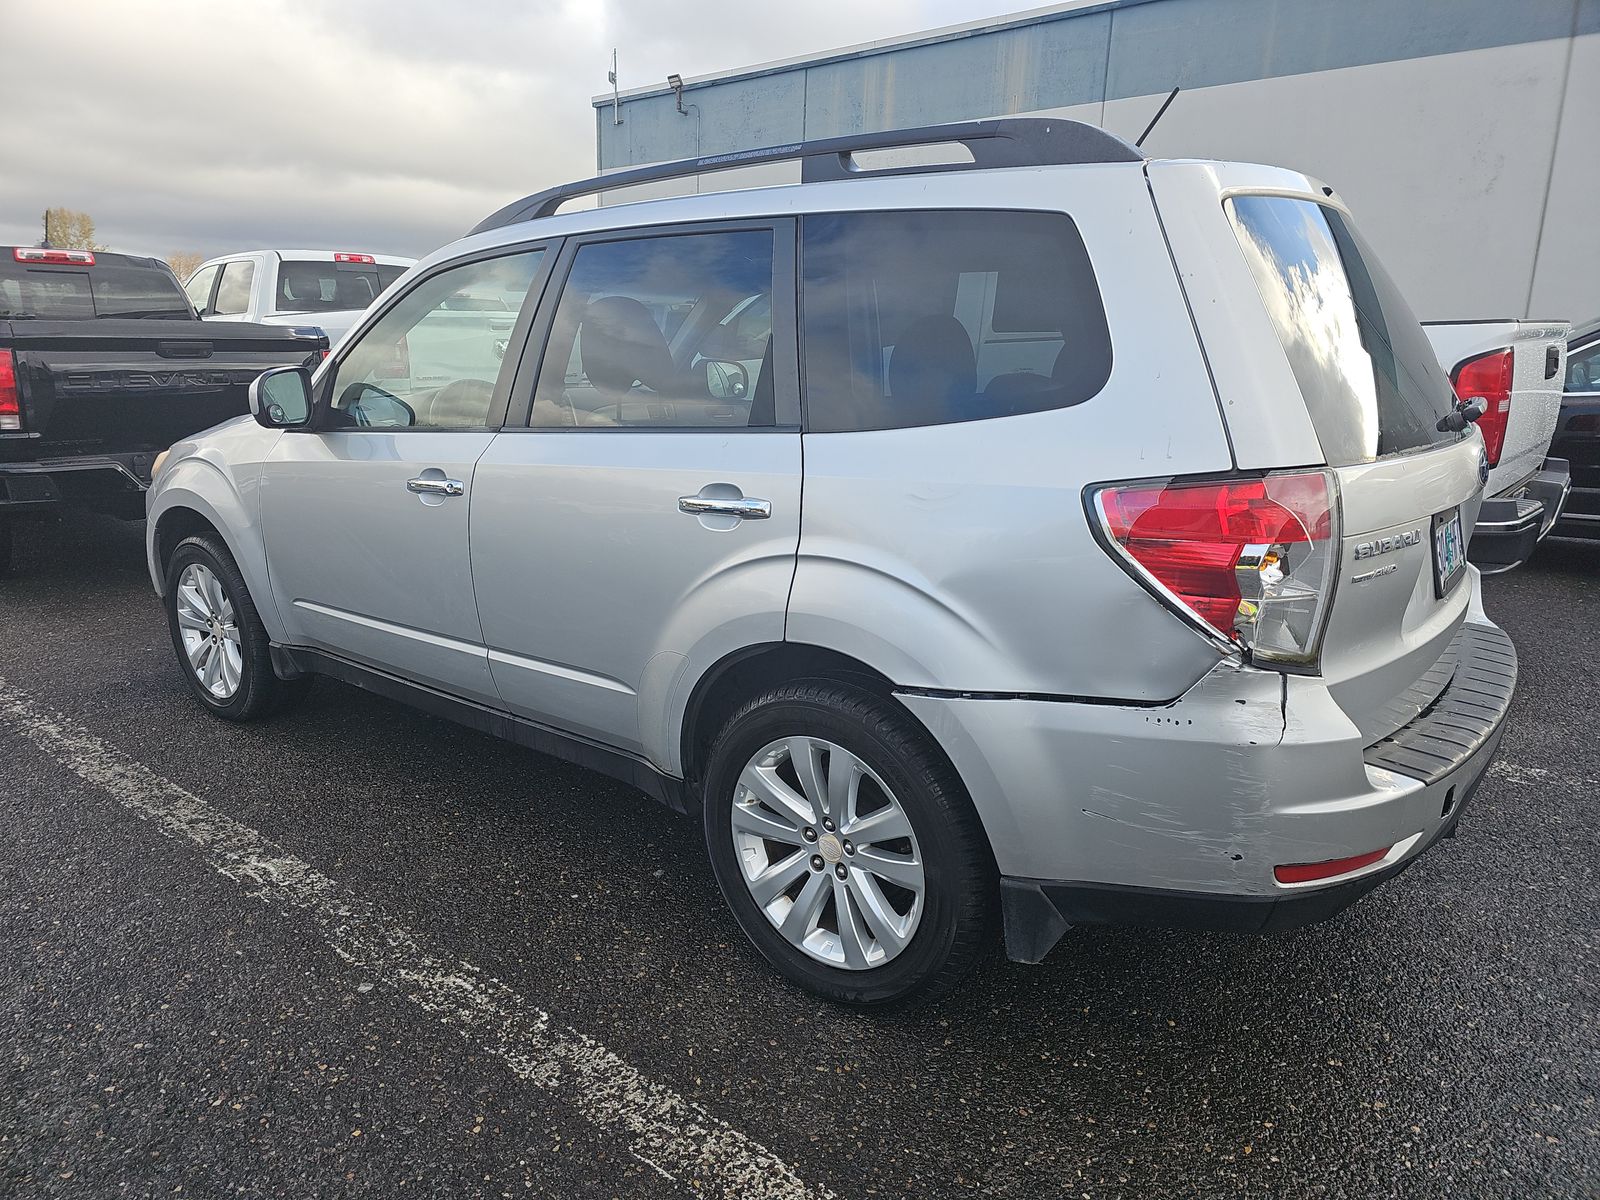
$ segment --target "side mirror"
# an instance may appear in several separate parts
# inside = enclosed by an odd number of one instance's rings
[[[738,362],[707,359],[705,363],[707,393],[712,399],[719,400],[743,399],[749,392],[749,375],[743,364]]]
[[[249,388],[249,406],[254,419],[264,427],[282,429],[303,427],[309,423],[312,407],[312,391],[309,371],[302,367],[284,367],[267,371],[252,382]]]

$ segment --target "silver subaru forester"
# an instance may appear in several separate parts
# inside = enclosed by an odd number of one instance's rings
[[[277,711],[325,674],[625,779],[703,823],[711,863],[733,913],[762,956],[796,983],[838,1001],[872,1005],[950,989],[1003,931],[1012,958],[1037,962],[1074,923],[1129,922],[1243,930],[1279,929],[1332,916],[1451,832],[1497,747],[1517,671],[1511,642],[1484,614],[1466,550],[1486,470],[1475,404],[1457,401],[1415,319],[1331,188],[1286,169],[1153,159],[1100,130],[1064,120],[1010,120],[836,139],[629,171],[528,196],[414,267],[373,306],[315,374],[285,368],[257,380],[248,416],[172,447],[149,490],[148,562],[189,687],[215,716],[242,721]],[[799,161],[801,183],[556,213],[571,198],[782,159]]]

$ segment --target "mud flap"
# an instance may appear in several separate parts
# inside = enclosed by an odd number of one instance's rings
[[[1007,956],[1012,961],[1033,964],[1040,963],[1070,926],[1053,903],[1037,883],[1025,880],[1002,878],[1001,883],[1002,912]]]

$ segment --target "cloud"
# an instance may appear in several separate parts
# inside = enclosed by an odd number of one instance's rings
[[[7,123],[7,169],[0,177],[0,243],[30,243],[39,237],[39,215],[50,205],[82,209],[96,218],[99,239],[117,249],[154,255],[189,249],[208,254],[265,246],[335,247],[419,255],[453,238],[512,198],[595,170],[593,95],[603,90],[612,46],[619,47],[623,87],[744,66],[1004,11],[1004,4],[977,0],[809,0],[804,4],[753,4],[746,0],[606,0],[473,0],[446,5],[433,0],[254,0],[3,0],[8,96],[28,98]]]

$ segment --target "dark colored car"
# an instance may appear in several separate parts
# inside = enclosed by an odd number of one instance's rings
[[[243,323],[202,324],[169,266],[157,259],[94,251],[0,246],[0,572],[9,567],[15,518],[46,514],[65,504],[78,504],[133,520],[144,516],[144,496],[156,455],[177,441],[248,410],[248,384],[264,370],[283,365],[316,365],[329,345],[321,332]]]
[[[1570,460],[1572,486],[1568,501],[1553,532],[1557,536],[1600,540],[1600,317],[1577,326],[1569,340],[1564,395],[1550,454]]]

